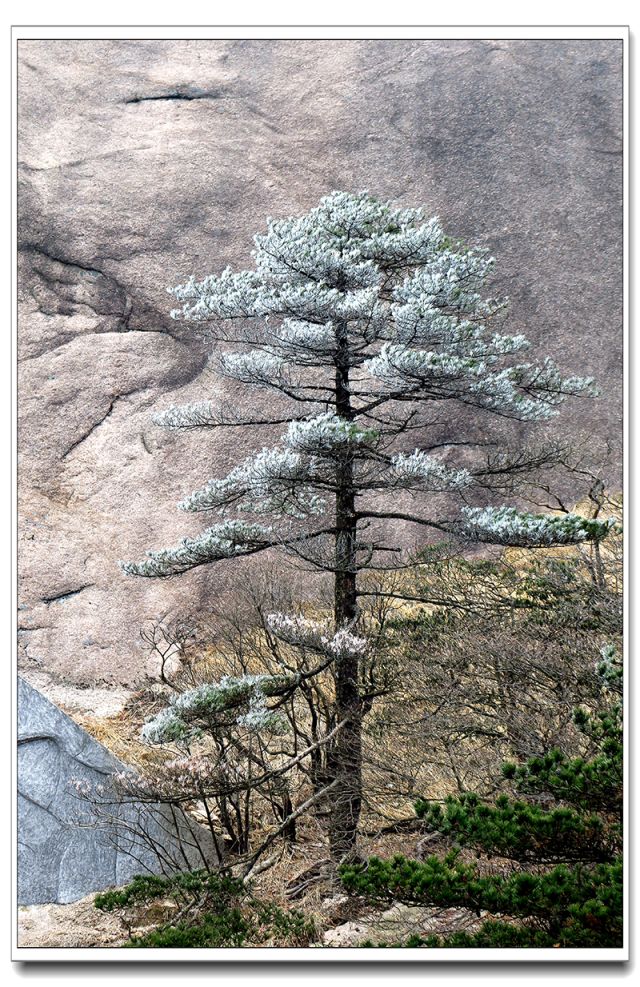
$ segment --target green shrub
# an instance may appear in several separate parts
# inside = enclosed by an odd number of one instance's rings
[[[308,944],[316,935],[313,922],[298,911],[287,911],[273,904],[263,902],[253,896],[243,882],[230,876],[204,871],[180,872],[168,877],[149,875],[136,876],[127,886],[98,895],[94,905],[102,911],[129,910],[131,920],[136,908],[160,901],[177,905],[176,918],[142,935],[132,936],[126,946],[132,948],[228,948],[269,944],[295,946]]]
[[[519,765],[505,764],[503,775],[514,782],[518,798],[503,794],[490,804],[471,794],[448,798],[442,807],[419,799],[415,809],[428,831],[439,832],[455,845],[443,859],[433,856],[421,862],[398,855],[386,861],[374,857],[365,862],[345,865],[339,870],[345,889],[373,900],[439,907],[459,907],[511,918],[511,922],[487,920],[477,932],[410,938],[403,946],[436,947],[614,947],[622,945],[623,927],[622,802],[622,725],[620,705],[609,697],[607,706],[596,713],[576,710],[575,722],[597,749],[592,757],[568,759],[557,750]],[[485,855],[510,859],[511,868],[492,873],[481,873],[477,865],[463,863],[459,858],[462,845]]]

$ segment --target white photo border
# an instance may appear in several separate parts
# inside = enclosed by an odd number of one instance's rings
[[[629,55],[629,26],[459,25],[224,25],[198,26],[126,25],[118,26],[68,25],[17,26],[11,28],[12,142],[12,364],[11,368],[12,524],[11,553],[12,577],[12,656],[11,675],[12,749],[12,960],[20,962],[221,962],[264,963],[279,962],[436,963],[539,962],[606,963],[629,960],[629,846],[624,849],[624,943],[619,949],[429,949],[408,948],[396,950],[353,947],[165,949],[47,948],[21,947],[17,945],[17,617],[17,151],[17,47],[20,40],[193,40],[262,40],[372,40],[376,39],[411,40],[475,40],[489,39],[522,40],[620,40],[623,45],[623,297],[624,338],[623,485],[625,507],[629,502]],[[624,832],[629,841],[629,714],[624,715],[625,774]],[[629,696],[629,592],[625,577],[624,597],[624,693]],[[629,537],[627,533],[624,549],[624,577],[629,575]]]

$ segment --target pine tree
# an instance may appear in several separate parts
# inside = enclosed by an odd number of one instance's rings
[[[433,855],[423,862],[399,856],[386,861],[372,858],[364,864],[345,864],[340,873],[346,888],[377,901],[397,900],[410,904],[465,907],[476,912],[487,911],[494,915],[473,934],[456,933],[448,937],[414,937],[400,945],[434,947],[614,947],[622,945],[623,921],[623,873],[622,850],[623,823],[622,666],[613,647],[606,647],[598,671],[603,684],[603,704],[596,712],[577,708],[573,719],[592,745],[591,756],[569,758],[557,749],[518,765],[509,761],[503,765],[503,777],[514,782],[515,794],[502,794],[491,804],[470,793],[446,800],[443,806],[419,799],[415,809],[427,832],[440,834],[455,847],[443,859]],[[459,861],[460,848],[470,848],[487,858],[501,857],[502,867],[481,873],[477,866]]]
[[[401,565],[394,528],[400,521],[429,532],[491,544],[525,546],[568,544],[603,537],[608,524],[572,515],[539,515],[485,502],[487,491],[504,489],[504,478],[540,464],[539,454],[502,455],[471,466],[474,434],[456,434],[451,408],[530,424],[549,422],[566,396],[594,393],[591,379],[564,377],[550,359],[538,364],[513,359],[529,345],[523,335],[500,334],[490,326],[506,312],[506,302],[482,297],[481,290],[495,263],[484,251],[454,243],[422,209],[398,209],[369,195],[334,192],[303,217],[267,221],[267,232],[255,237],[254,269],[235,273],[229,270],[171,289],[182,306],[175,318],[205,326],[218,347],[219,374],[266,394],[256,406],[265,412],[247,416],[229,406],[203,402],[161,412],[157,424],[173,429],[285,426],[280,443],[252,454],[222,478],[213,478],[179,505],[185,511],[223,516],[195,538],[186,538],[175,548],[149,552],[145,561],[123,563],[124,572],[137,576],[168,577],[207,564],[279,549],[332,576],[334,589],[333,627],[328,633],[284,615],[275,615],[273,629],[295,644],[325,640],[324,652],[332,663],[335,685],[335,723],[342,725],[331,745],[329,775],[333,776],[330,840],[333,859],[340,859],[354,849],[362,796],[362,721],[376,691],[361,680],[366,641],[352,633],[358,619],[359,576],[366,571]],[[462,510],[443,510],[441,494],[463,502]]]

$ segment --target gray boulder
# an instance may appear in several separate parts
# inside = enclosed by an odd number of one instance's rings
[[[122,763],[25,680],[18,679],[18,904],[71,903],[94,891],[125,883],[138,873],[166,873],[187,867],[201,868],[205,859],[212,865],[217,859],[208,833],[178,809],[157,805],[109,805],[108,814],[97,819],[86,800],[78,795],[78,784],[94,792],[101,786],[104,798],[108,799],[113,774],[124,769]]]

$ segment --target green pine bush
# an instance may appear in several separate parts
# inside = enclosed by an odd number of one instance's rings
[[[227,948],[266,945],[304,946],[314,939],[316,932],[313,922],[297,910],[288,911],[256,899],[243,882],[230,876],[203,870],[177,873],[167,877],[152,875],[138,875],[125,887],[105,892],[95,897],[95,906],[102,911],[129,911],[130,923],[136,908],[157,902],[174,903],[178,909],[175,919],[161,924],[143,935],[132,935],[125,946],[132,948]]]
[[[399,901],[411,905],[467,908],[480,916],[484,911],[494,916],[473,933],[460,932],[447,936],[413,936],[401,945],[407,947],[541,948],[545,947],[612,948],[623,944],[622,786],[622,709],[617,697],[620,677],[611,673],[612,660],[602,676],[606,689],[606,705],[596,713],[577,709],[574,721],[595,748],[591,757],[569,758],[556,749],[519,765],[508,763],[503,768],[504,778],[514,783],[514,794],[501,794],[490,804],[471,793],[449,798],[441,806],[420,798],[415,808],[427,831],[440,833],[454,846],[442,859],[434,855],[421,862],[398,855],[386,861],[375,858],[342,866],[340,873],[345,889],[377,902]],[[489,859],[502,858],[498,866],[482,869],[459,859],[464,846]]]

